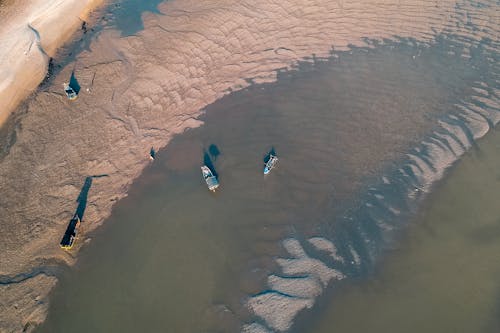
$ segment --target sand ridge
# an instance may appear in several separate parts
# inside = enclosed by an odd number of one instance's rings
[[[25,106],[27,111],[16,131],[16,142],[0,163],[0,178],[4,194],[0,199],[2,228],[0,274],[8,277],[24,272],[46,261],[59,260],[71,263],[74,256],[59,250],[58,243],[76,206],[76,199],[86,177],[94,175],[108,175],[93,181],[83,224],[87,232],[95,228],[110,214],[114,202],[125,196],[131,183],[149,163],[148,153],[151,146],[164,147],[174,135],[201,124],[197,119],[204,107],[233,90],[241,89],[253,82],[270,82],[276,79],[277,71],[292,68],[300,59],[329,56],[332,50],[348,50],[351,45],[367,46],[366,37],[375,39],[409,37],[429,43],[440,33],[452,32],[476,40],[486,37],[497,42],[500,28],[498,7],[494,1],[488,1],[484,7],[478,7],[469,1],[410,1],[388,0],[331,2],[322,0],[244,1],[205,1],[179,0],[161,4],[159,8],[163,15],[144,14],[144,30],[134,36],[121,37],[117,31],[106,29],[90,44],[90,51],[81,52],[75,64],[63,69],[50,85],[37,93]],[[14,100],[20,100],[44,78],[48,56],[55,52],[56,39],[45,39],[46,34],[53,34],[55,27],[47,21],[33,19],[32,29],[24,25],[15,26],[22,42],[15,44],[13,39],[1,40],[22,55],[27,50],[29,73],[15,70],[27,62],[11,56],[9,66],[1,66],[0,102],[3,110],[11,108]],[[15,331],[30,321],[43,321],[48,302],[40,302],[25,293],[29,279],[21,283],[2,286],[2,330]],[[73,68],[82,88],[78,101],[70,102],[61,94],[61,84],[67,80]],[[52,284],[40,284],[37,299],[45,300]],[[13,308],[8,299],[28,299],[25,306]],[[76,17],[68,19],[68,26],[82,23]],[[480,26],[481,30],[471,31],[470,26]],[[36,42],[36,30],[40,36],[40,42]],[[33,39],[36,47],[28,48]]]

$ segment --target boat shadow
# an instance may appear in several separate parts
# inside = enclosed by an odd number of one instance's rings
[[[88,194],[94,178],[99,178],[109,176],[106,174],[103,174],[99,175],[95,175],[86,177],[83,185],[79,194],[76,201],[78,204],[74,216],[78,216],[80,220],[83,220],[83,217],[87,206]]]
[[[69,222],[66,230],[60,243],[61,247],[68,249],[72,247],[73,243],[74,237],[76,237],[76,230],[80,224],[83,219],[84,214],[87,206],[88,196],[89,191],[92,185],[93,178],[107,177],[106,173],[101,175],[97,175],[91,176],[86,177],[84,183],[78,196],[76,201],[78,204],[74,214]]]
[[[212,172],[215,177],[218,178],[218,173],[217,173],[210,154],[207,150],[204,150],[203,155],[203,162]],[[220,152],[219,153],[220,155]]]
[[[72,71],[71,76],[69,81],[69,85],[76,93],[78,95],[81,89],[81,87],[77,79],[76,78],[75,73],[76,72]]]
[[[221,153],[219,149],[216,144],[211,144],[208,149],[208,152],[215,162],[217,159],[217,158]]]
[[[267,163],[270,159],[271,155],[276,156],[276,152],[274,147],[271,147],[271,148],[266,154],[263,159],[264,164],[268,164]]]
[[[73,218],[77,217],[81,220],[83,220],[88,201],[88,194],[93,182],[93,179],[96,178],[106,177],[109,175],[105,174],[100,174],[102,175],[95,175],[86,177],[84,183],[78,196],[76,200],[78,204],[74,214],[73,213]]]

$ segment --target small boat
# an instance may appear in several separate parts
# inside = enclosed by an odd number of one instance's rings
[[[201,167],[203,177],[205,180],[210,191],[215,191],[219,187],[219,183],[216,176],[213,173],[210,168],[205,165]]]
[[[77,236],[78,229],[80,225],[80,220],[79,215],[75,214],[68,225],[67,229],[60,243],[60,247],[63,249],[67,250],[71,249]]]
[[[266,175],[270,173],[272,169],[276,167],[278,160],[277,156],[271,154],[269,158],[269,159],[265,165],[264,170],[264,175]]]
[[[67,96],[69,100],[75,100],[78,96],[76,92],[68,83],[64,83],[63,85],[64,87],[64,91]]]
[[[156,156],[156,151],[153,146],[152,148],[151,146],[150,153],[150,157],[149,155],[151,161],[155,160]]]

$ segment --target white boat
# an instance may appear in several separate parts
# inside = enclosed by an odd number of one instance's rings
[[[205,165],[201,167],[203,177],[207,184],[208,188],[211,191],[215,191],[219,187],[219,183],[216,176],[213,173],[210,168]]]
[[[67,96],[69,100],[75,100],[78,96],[76,92],[68,83],[64,83],[63,85],[64,87],[64,91]]]
[[[272,169],[276,167],[278,160],[277,156],[271,154],[268,161],[267,162],[264,168],[264,175],[266,175],[270,173]]]

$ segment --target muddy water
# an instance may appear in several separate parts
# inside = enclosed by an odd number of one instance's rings
[[[291,236],[298,239],[326,234],[325,227],[348,210],[361,205],[362,195],[386,170],[394,170],[405,158],[405,154],[435,128],[439,120],[457,112],[454,104],[467,102],[474,93],[472,88],[478,81],[492,83],[480,50],[470,59],[449,50],[457,47],[451,39],[444,38],[434,46],[419,45],[411,41],[363,48],[336,54],[328,61],[313,60],[301,64],[297,71],[280,73],[278,83],[257,85],[230,95],[207,108],[203,126],[176,137],[131,189],[129,196],[117,205],[111,218],[93,235],[75,269],[63,276],[54,293],[48,319],[39,332],[59,332],[70,327],[73,332],[126,332],[149,331],[196,332],[235,332],[243,322],[263,321],[249,313],[245,305],[246,298],[266,290],[267,275],[281,273],[274,258],[288,256],[280,241]],[[350,243],[351,257],[345,253],[346,263],[335,267],[348,277],[369,271],[374,254],[360,251],[355,257]],[[220,178],[221,188],[215,195],[207,192],[198,167],[210,156]],[[263,158],[272,148],[280,158],[280,166],[267,177],[262,176]],[[384,242],[375,236],[374,242]]]
[[[309,321],[301,331],[318,333],[337,332],[500,332],[500,321],[498,315],[500,311],[500,267],[497,262],[500,249],[500,208],[498,204],[500,189],[500,132],[496,130],[463,158],[446,179],[428,199],[428,203],[397,248],[389,253],[375,275],[368,279],[344,286],[332,292],[331,303],[325,304],[315,319]]]
[[[160,14],[157,7],[163,0],[148,0],[144,1],[138,0],[122,0],[116,2],[108,7],[107,21],[105,23],[120,31],[122,36],[130,36],[144,29],[142,15],[147,12]]]

